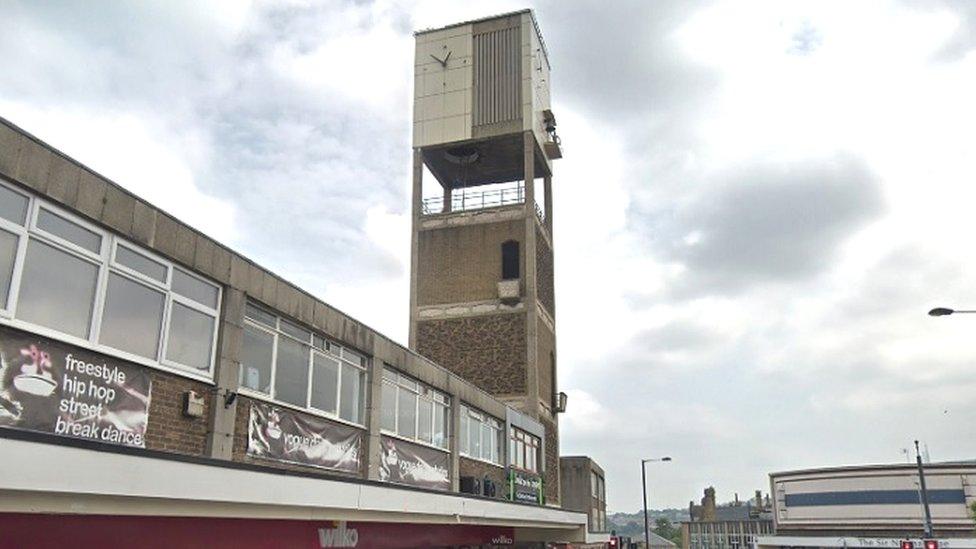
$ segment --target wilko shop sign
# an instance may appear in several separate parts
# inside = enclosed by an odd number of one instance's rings
[[[509,498],[514,501],[529,503],[543,504],[543,482],[541,477],[513,469],[509,469]]]
[[[53,340],[0,325],[0,426],[47,433],[125,446],[144,447],[151,391],[151,378],[145,368]]]
[[[354,528],[349,528],[345,521],[338,521],[332,526],[318,529],[320,547],[325,548],[352,548],[357,547],[359,539],[358,529]]]
[[[107,547],[138,547],[142,549],[171,549],[175,547],[205,547],[209,549],[264,549],[269,547],[302,548],[411,549],[435,547],[500,545],[515,545],[514,528],[502,526],[289,520],[236,519],[208,517],[166,517],[32,514],[0,514],[0,548],[61,549],[68,546],[74,549],[103,549]]]
[[[498,536],[491,539],[491,545],[514,545],[514,538],[503,534]]]
[[[259,402],[252,402],[250,410],[247,453],[254,457],[359,473],[364,434],[362,430],[332,422],[322,418],[301,414]]]

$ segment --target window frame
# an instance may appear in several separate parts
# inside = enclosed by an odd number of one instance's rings
[[[95,224],[45,198],[20,189],[0,177],[0,186],[28,199],[27,213],[23,226],[0,217],[0,229],[12,233],[19,239],[5,308],[0,308],[0,323],[131,362],[213,384],[217,357],[222,304],[224,291],[223,286],[148,250],[127,238]],[[96,267],[96,271],[92,308],[85,338],[69,334],[53,328],[18,318],[27,249],[31,239]],[[98,342],[104,318],[109,278],[112,273],[164,294],[164,303],[160,326],[159,341],[154,358],[139,355]],[[213,321],[207,369],[201,369],[165,358],[170,336],[170,315],[175,302],[209,316]],[[100,242],[98,254],[37,226],[41,209],[100,236]],[[211,308],[175,293],[171,288],[172,272],[175,268],[217,289],[217,308]],[[163,265],[168,270],[165,284],[116,261],[116,250],[120,246]]]
[[[501,243],[501,267],[500,280],[520,280],[522,272],[521,257],[521,246],[519,240],[511,239]],[[514,273],[510,272],[514,269]]]
[[[269,388],[271,392],[267,393],[241,385],[238,390],[242,395],[272,403],[279,406],[296,410],[362,429],[367,427],[366,402],[368,396],[370,359],[365,355],[337,343],[303,325],[274,312],[268,308],[249,299],[246,305],[244,322],[246,326],[272,336],[272,357]],[[285,337],[308,348],[308,370],[306,384],[305,405],[301,406],[281,400],[276,396],[278,364],[279,337]],[[334,413],[312,406],[312,386],[314,375],[316,354],[338,362],[336,386],[336,409]],[[342,368],[347,365],[357,369],[361,380],[358,409],[359,423],[341,417],[342,405]],[[275,328],[246,315],[249,306],[275,318]],[[304,341],[282,330],[282,322],[288,323],[309,333],[309,338]],[[358,364],[344,356],[348,353],[360,359]]]
[[[21,276],[25,260],[27,244],[29,236],[29,227],[31,220],[33,201],[31,196],[7,184],[0,178],[0,184],[12,192],[27,198],[27,206],[23,224],[19,224],[0,216],[0,229],[13,234],[17,237],[17,247],[14,257],[14,263],[11,272],[10,284],[5,299],[4,306],[0,306],[0,319],[12,319],[18,301]]]
[[[541,447],[541,439],[530,433],[517,427],[512,426],[510,430],[509,441],[510,456],[508,460],[509,466],[520,471],[526,472],[537,475],[542,475],[539,459]],[[532,467],[530,468],[526,466],[530,458],[531,453]]]
[[[394,412],[394,430],[390,431],[383,426],[381,420],[379,426],[381,434],[397,438],[441,451],[450,453],[451,422],[451,396],[444,392],[384,364],[381,383],[395,388],[394,398],[392,403],[381,402],[381,416],[387,405],[391,405]],[[399,403],[401,391],[405,391],[417,397],[414,412],[414,437],[405,436],[399,433],[400,422]],[[431,443],[419,438],[420,416],[419,410],[421,400],[432,403],[431,424]],[[437,432],[435,428],[437,415],[436,410],[438,406],[444,407],[444,423],[443,446],[437,445],[434,441]]]
[[[497,418],[462,402],[459,408],[460,417],[459,421],[467,423],[467,440],[459,439],[458,449],[459,455],[469,459],[479,461],[500,467],[504,467],[506,454],[504,441],[505,423]],[[476,456],[471,453],[470,444],[473,425],[477,425],[480,444],[480,456]],[[485,427],[493,432],[495,443],[494,448],[489,448],[489,458],[484,457],[485,450],[483,436]],[[497,460],[490,459],[492,450],[496,452]],[[463,430],[459,430],[458,437]]]

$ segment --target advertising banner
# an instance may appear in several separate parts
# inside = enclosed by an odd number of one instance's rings
[[[509,470],[510,493],[510,499],[514,501],[529,503],[543,504],[543,483],[541,477],[528,473],[512,469]]]
[[[0,325],[0,426],[115,444],[144,448],[151,389],[151,378],[145,368],[74,346]]]
[[[380,466],[380,480],[432,489],[448,491],[451,487],[449,469],[450,457],[448,453],[429,448],[390,437],[382,437],[382,456]]]
[[[319,417],[302,414],[286,409],[259,402],[252,402],[250,408],[247,454],[254,457],[358,473],[360,468],[364,434],[362,430],[330,421]]]

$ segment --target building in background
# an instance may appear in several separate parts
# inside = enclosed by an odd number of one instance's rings
[[[588,518],[588,531],[592,534],[591,541],[609,542],[610,529],[607,522],[606,505],[605,474],[603,468],[590,458],[585,456],[562,456],[560,460],[560,468],[562,499],[562,507],[566,509],[586,513]]]
[[[776,535],[760,537],[759,547],[899,547],[903,540],[910,540],[915,549],[923,549],[924,514],[917,466],[913,464],[890,464],[825,468],[773,473],[770,477],[773,499],[772,512]],[[931,463],[923,466],[935,538],[939,547],[966,548],[976,547],[975,525],[971,509],[976,499],[976,461],[945,463]]]
[[[720,506],[716,504],[715,491],[714,487],[708,487],[704,492],[700,505],[689,504],[690,521],[681,522],[683,549],[744,549],[753,545],[759,536],[771,533],[773,528],[768,499],[764,500],[760,491],[756,492],[754,500],[741,502],[736,494],[734,503]]]
[[[553,256],[552,164],[561,154],[550,104],[550,66],[546,46],[531,10],[523,11],[416,33],[414,104],[410,347],[508,404],[544,427],[542,432],[516,429],[506,434],[510,460],[501,464],[466,454],[460,464],[462,475],[505,483],[516,498],[529,498],[540,486],[545,504],[560,504],[558,415],[565,397],[558,394]]]

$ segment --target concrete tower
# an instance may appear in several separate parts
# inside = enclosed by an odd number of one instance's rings
[[[562,156],[550,106],[550,67],[546,48],[532,11],[527,10],[416,33],[413,145],[413,195],[410,330],[411,347],[537,419],[546,427],[542,465],[548,503],[559,502],[558,413],[561,401],[557,387],[553,258],[552,161]],[[424,173],[431,175],[425,193]]]

